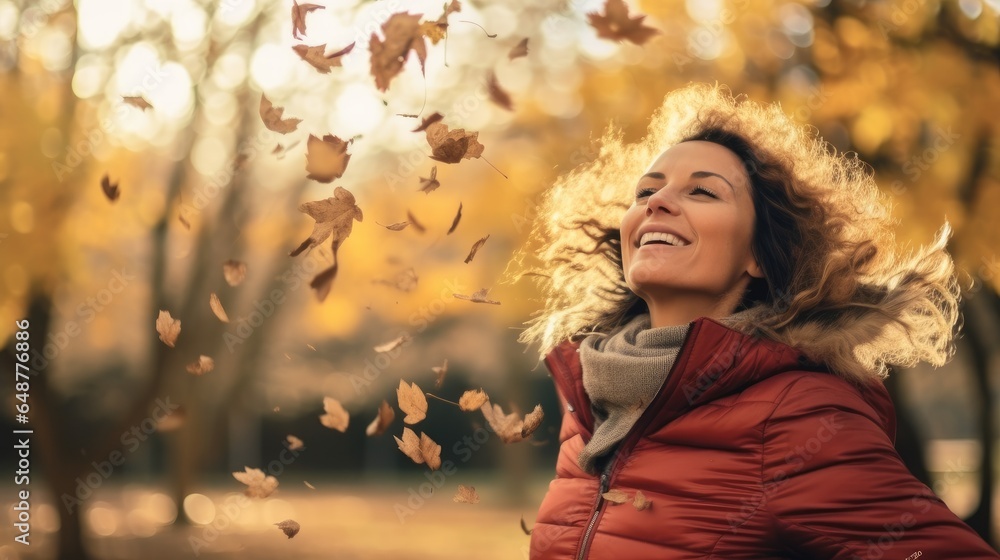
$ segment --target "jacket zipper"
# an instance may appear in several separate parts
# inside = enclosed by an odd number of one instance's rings
[[[597,520],[599,516],[604,499],[603,494],[608,491],[610,475],[610,468],[614,461],[610,461],[601,475],[597,498],[592,515],[584,534],[580,552],[576,560],[583,560],[587,549],[587,544],[591,534],[596,525]]]

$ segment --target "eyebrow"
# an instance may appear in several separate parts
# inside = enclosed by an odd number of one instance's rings
[[[732,184],[723,176],[714,172],[704,171],[696,171],[691,174],[690,178],[703,178],[711,176],[717,177],[721,179],[729,186],[732,191],[734,196],[736,195],[736,191]],[[666,178],[664,174],[660,172],[649,172],[642,176],[643,178],[647,177],[660,180],[665,180]]]

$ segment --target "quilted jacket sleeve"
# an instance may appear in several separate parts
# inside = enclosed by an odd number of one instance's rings
[[[775,539],[797,557],[844,560],[999,559],[1000,555],[967,526],[926,486],[912,476],[899,457],[872,407],[847,382],[828,375],[804,375],[789,386],[765,426],[760,507],[771,520]]]

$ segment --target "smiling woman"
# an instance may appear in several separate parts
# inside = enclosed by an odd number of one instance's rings
[[[532,237],[544,243],[534,272],[546,295],[545,306],[519,340],[539,344],[564,408],[555,476],[541,505],[531,539],[531,558],[756,558],[1000,558],[931,491],[910,474],[894,450],[895,411],[882,381],[890,365],[943,364],[953,356],[960,290],[946,245],[951,230],[946,222],[930,246],[902,256],[895,243],[890,211],[864,162],[837,153],[774,107],[736,99],[717,85],[694,84],[668,94],[643,141],[625,146],[618,131],[607,133],[598,159],[561,178],[546,195]]]

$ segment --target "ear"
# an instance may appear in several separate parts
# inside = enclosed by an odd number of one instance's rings
[[[746,271],[751,277],[756,278],[764,278],[765,276],[761,268],[757,262],[755,258],[751,258],[751,260],[746,269]]]

